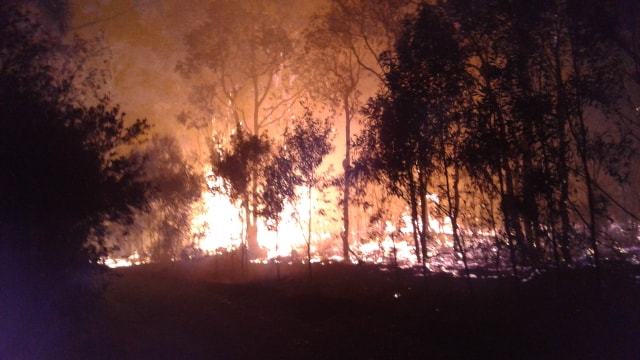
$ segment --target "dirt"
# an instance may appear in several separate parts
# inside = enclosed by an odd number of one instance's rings
[[[44,319],[33,316],[27,323],[14,316],[7,318],[17,323],[11,336],[7,335],[0,353],[16,359],[247,359],[516,359],[636,359],[640,350],[640,291],[630,270],[607,278],[596,288],[588,272],[544,276],[515,288],[511,279],[473,279],[472,289],[464,279],[435,275],[424,278],[411,271],[402,271],[367,265],[314,264],[311,281],[303,265],[280,265],[279,279],[274,264],[255,264],[243,269],[236,265],[232,271],[212,258],[201,261],[163,265],[146,265],[109,271],[105,276],[106,290],[88,306],[86,301],[72,307],[74,295],[69,293],[66,309]]]

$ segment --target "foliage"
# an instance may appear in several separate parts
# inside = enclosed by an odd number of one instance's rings
[[[251,175],[252,170],[260,166],[264,163],[263,159],[269,154],[271,146],[268,138],[265,134],[258,136],[250,134],[239,125],[231,138],[230,148],[225,148],[221,147],[212,150],[211,160],[214,167],[214,173],[224,179],[224,189],[229,195],[232,200],[242,202],[243,207],[248,200],[252,176]]]
[[[298,179],[301,186],[306,187],[309,204],[309,208],[307,228],[307,233],[305,237],[307,248],[307,256],[309,276],[311,279],[311,258],[312,224],[313,212],[312,191],[319,183],[321,179],[317,174],[317,170],[326,155],[330,153],[334,148],[331,144],[332,136],[332,129],[328,119],[322,120],[315,117],[309,108],[305,108],[305,112],[302,117],[294,121],[293,128],[291,133],[285,133],[285,148],[293,164],[293,172]]]
[[[267,124],[279,120],[280,111],[287,107],[281,100],[273,95],[290,91],[285,71],[293,53],[292,40],[279,19],[272,13],[273,9],[261,2],[215,1],[205,10],[211,15],[206,21],[186,36],[187,54],[186,58],[178,63],[176,69],[180,74],[194,83],[192,99],[196,111],[183,114],[181,122],[197,128],[212,128],[223,133],[228,131],[227,125],[243,124],[250,133],[259,134]],[[211,125],[211,115],[217,119]]]
[[[588,8],[573,1],[550,3],[508,3],[497,1],[470,1],[460,0],[434,5],[424,4],[415,18],[409,21],[395,51],[383,58],[386,64],[385,91],[370,101],[365,111],[367,118],[364,131],[357,144],[358,161],[356,167],[360,173],[388,185],[389,189],[403,198],[412,210],[414,233],[420,233],[420,243],[416,240],[416,248],[426,249],[428,215],[435,210],[451,219],[456,250],[464,254],[463,232],[457,226],[469,226],[473,221],[457,222],[467,216],[478,218],[473,207],[485,209],[484,218],[491,221],[480,226],[497,229],[495,247],[508,246],[514,276],[520,266],[567,266],[588,247],[588,256],[598,265],[604,227],[611,213],[605,201],[627,176],[623,169],[635,147],[628,133],[619,131],[623,125],[616,110],[620,103],[622,69],[619,65],[619,51],[610,33],[615,27],[615,16],[604,2]],[[439,194],[441,200],[430,206],[425,200],[429,193]],[[462,190],[470,195],[461,198]]]
[[[342,196],[340,202],[342,206],[343,228],[342,236],[343,246],[343,257],[346,262],[350,257],[350,212],[352,191],[362,192],[364,188],[353,187],[352,150],[352,124],[359,114],[358,110],[363,104],[361,94],[379,86],[383,81],[384,67],[379,55],[392,50],[393,44],[400,32],[404,14],[410,11],[411,2],[404,0],[388,0],[375,2],[342,0],[331,0],[328,5],[327,9],[314,16],[310,25],[305,34],[305,59],[302,74],[303,82],[313,98],[329,106],[335,113],[342,112],[344,116],[344,136],[345,156],[342,164],[344,172],[341,178]]]
[[[136,251],[140,254],[149,254],[151,261],[168,261],[177,259],[181,250],[189,243],[191,232],[192,204],[199,200],[204,186],[203,176],[194,170],[191,165],[187,163],[175,138],[168,136],[160,136],[156,135],[142,148],[135,150],[132,156],[141,168],[141,178],[148,184],[145,196],[148,206],[136,212],[131,224],[125,226],[126,237],[124,243],[119,243],[118,247],[127,249],[126,253],[127,257]]]
[[[237,124],[236,131],[231,137],[231,143],[228,148],[220,144],[211,149],[211,161],[215,176],[220,177],[223,182],[222,186],[216,186],[214,190],[228,195],[233,202],[237,202],[244,211],[244,225],[245,235],[249,234],[256,218],[260,212],[259,207],[263,206],[259,201],[260,193],[264,188],[266,179],[263,175],[264,169],[271,152],[271,141],[265,133],[259,136],[248,133],[241,125]],[[254,255],[258,254],[257,243],[248,245]],[[249,242],[248,236],[245,241]]]
[[[132,208],[144,204],[144,182],[139,179],[139,170],[122,149],[136,142],[149,127],[144,120],[125,127],[124,115],[117,106],[111,106],[108,96],[101,96],[93,106],[85,105],[75,89],[68,85],[74,82],[69,76],[69,63],[56,62],[61,56],[61,39],[42,28],[34,16],[17,6],[0,5],[0,50],[2,57],[0,64],[0,166],[3,170],[0,176],[0,238],[3,257],[10,256],[17,262],[35,263],[57,269],[94,260],[104,251],[102,245],[103,225],[106,220],[118,220],[130,216]],[[97,239],[93,246],[85,246],[90,234]]]
[[[296,187],[301,185],[301,179],[293,172],[294,165],[285,146],[280,146],[278,150],[264,170],[264,176],[267,180],[262,196],[263,207],[260,213],[267,221],[267,226],[277,231],[281,217],[287,203],[293,203],[297,197],[296,192]]]
[[[439,148],[452,143],[453,124],[460,123],[464,98],[464,91],[470,82],[465,70],[465,59],[458,40],[452,36],[455,32],[453,25],[446,22],[444,14],[434,7],[425,6],[412,24],[407,27],[396,45],[396,57],[385,57],[387,71],[385,78],[386,90],[370,101],[365,112],[369,117],[370,122],[359,142],[360,150],[359,168],[368,167],[378,172],[377,178],[385,183],[391,191],[405,200],[410,207],[415,236],[421,236],[415,239],[418,259],[426,257],[427,227],[417,224],[428,224],[428,212],[426,200],[427,189],[434,173],[439,169],[447,169]]]
[[[303,116],[294,120],[290,131],[285,132],[284,148],[288,157],[293,164],[293,172],[299,179],[301,185],[309,187],[313,187],[318,184],[319,178],[316,172],[326,155],[330,153],[333,149],[331,142],[333,131],[330,123],[328,119],[323,120],[315,117],[310,109],[305,107],[305,111]]]
[[[297,89],[293,69],[296,56],[293,33],[288,25],[296,20],[282,12],[297,6],[298,2],[287,0],[267,3],[260,1],[235,1],[223,0],[210,3],[205,10],[210,17],[186,35],[186,57],[176,65],[176,70],[193,84],[191,98],[192,108],[179,116],[179,121],[190,127],[201,129],[207,138],[213,134],[216,142],[224,142],[237,130],[235,137],[247,135],[247,145],[253,139],[259,142],[267,128],[281,128],[286,126],[292,108],[301,92]],[[232,174],[235,170],[231,169],[225,175],[217,174],[231,180],[228,176],[243,175],[233,178],[234,188],[242,189],[241,194],[236,194],[231,197],[242,196],[245,214],[246,244],[254,254],[258,254],[257,225],[260,204],[259,179],[260,167],[241,167],[248,172]],[[244,191],[243,179],[248,180],[249,192]],[[253,142],[258,148],[262,145]]]

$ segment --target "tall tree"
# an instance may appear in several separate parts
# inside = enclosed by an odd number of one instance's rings
[[[445,139],[455,128],[454,123],[460,120],[462,93],[468,83],[465,67],[466,60],[459,45],[459,39],[454,38],[455,31],[453,25],[445,21],[443,11],[435,6],[423,5],[415,21],[408,24],[402,36],[396,45],[397,58],[387,58],[386,90],[369,102],[367,113],[369,117],[364,139],[361,161],[368,161],[384,175],[383,179],[390,188],[405,199],[410,207],[417,259],[426,265],[427,241],[429,237],[428,187],[437,168],[436,160],[440,157],[445,171],[449,168],[446,152],[451,151],[449,141]]]
[[[345,156],[342,163],[344,169],[342,196],[343,222],[343,257],[346,262],[350,257],[350,237],[351,229],[349,208],[352,189],[352,124],[363,104],[361,94],[369,95],[367,89],[374,89],[382,84],[384,69],[379,56],[385,51],[391,50],[401,28],[402,21],[411,1],[401,0],[391,0],[371,2],[356,0],[331,0],[327,10],[316,15],[306,33],[306,75],[312,95],[328,103],[335,112],[342,112],[344,119],[344,136]]]
[[[281,12],[290,10],[291,2],[266,3],[259,1],[238,1],[221,0],[211,3],[206,10],[210,17],[186,36],[187,57],[177,65],[177,70],[193,83],[192,101],[196,111],[183,113],[179,120],[197,127],[204,127],[214,134],[214,141],[227,138],[237,128],[253,136],[260,137],[268,128],[286,124],[289,111],[294,104],[299,91],[295,89],[295,78],[291,70],[294,48],[292,33],[285,25],[286,16]],[[258,169],[248,169],[249,190],[245,208],[246,238],[249,249],[257,256],[259,249],[257,238],[258,200]]]
[[[617,132],[615,124],[605,125],[604,120],[615,104],[620,82],[616,52],[607,33],[614,29],[609,5],[597,2],[588,8],[572,1],[529,3],[519,2],[508,3],[488,0],[478,2],[452,1],[447,4],[471,50],[469,68],[476,81],[476,115],[467,142],[467,163],[473,176],[486,182],[500,197],[504,233],[510,247],[513,272],[517,273],[516,264],[542,266],[551,250],[557,266],[571,263],[576,245],[580,242],[581,232],[576,230],[575,223],[585,221],[585,231],[581,234],[588,237],[596,264],[598,257],[594,211],[596,207],[593,178],[590,174],[593,141],[598,139],[597,129],[615,132],[616,146],[625,147],[625,136]],[[586,196],[584,207],[579,194],[584,190]]]
[[[148,127],[145,121],[138,121],[126,127],[124,116],[117,106],[111,106],[108,96],[103,96],[92,106],[85,104],[75,88],[68,86],[74,80],[66,75],[74,72],[58,68],[70,64],[56,60],[62,57],[61,37],[44,30],[30,14],[11,4],[4,4],[0,6],[1,39],[0,44],[3,55],[0,65],[0,164],[3,170],[0,179],[0,250],[4,261],[25,262],[35,268],[42,266],[50,267],[47,273],[73,265],[82,265],[95,260],[103,254],[104,221],[121,219],[130,216],[131,208],[144,204],[144,184],[139,177],[139,170],[123,148],[135,144]],[[90,234],[98,240],[91,246],[86,246]]]
[[[298,179],[298,184],[306,189],[306,193],[309,207],[308,211],[307,232],[305,236],[305,240],[307,247],[307,255],[309,275],[311,279],[311,251],[312,231],[313,205],[313,189],[317,187],[322,179],[317,172],[325,156],[333,150],[332,141],[333,131],[330,123],[328,119],[322,120],[315,117],[309,108],[305,108],[305,112],[303,116],[294,120],[291,131],[287,131],[284,136],[285,140],[284,142],[285,150],[292,164],[291,170]]]

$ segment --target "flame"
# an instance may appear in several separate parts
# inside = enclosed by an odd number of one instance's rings
[[[192,225],[192,233],[200,235],[201,237],[198,244],[199,248],[209,253],[214,253],[221,249],[226,249],[230,250],[238,247],[241,243],[242,223],[239,216],[238,209],[229,201],[228,197],[221,194],[214,194],[208,191],[202,192],[202,205],[203,211],[193,216]]]
[[[201,201],[193,206],[192,229],[193,243],[206,254],[213,255],[238,249],[242,244],[243,229],[242,212],[236,204],[232,203],[227,195],[206,190],[201,195]],[[263,262],[279,257],[293,257],[296,252],[298,260],[306,262],[306,240],[309,218],[309,211],[311,206],[311,213],[315,212],[314,205],[317,199],[309,199],[306,189],[302,187],[297,189],[298,201],[294,204],[286,204],[277,231],[270,230],[262,220],[258,224],[258,244],[267,251],[267,257],[256,261]],[[388,264],[395,263],[403,267],[415,266],[415,250],[408,236],[412,231],[410,216],[403,216],[405,225],[398,229],[388,220],[384,225],[384,235],[377,241],[351,244],[352,249],[357,253],[360,260],[380,264]],[[341,252],[341,244],[336,235],[339,231],[339,224],[332,223],[319,215],[313,215],[312,221],[311,248],[312,257],[310,261],[314,263],[337,261],[342,261]],[[429,227],[434,235],[443,235],[436,239],[437,246],[441,248],[454,248],[450,238],[452,231],[450,218],[445,218],[441,221],[432,217],[429,222]],[[141,259],[135,253],[131,258],[121,259],[105,258],[103,263],[111,267],[128,266],[142,263]],[[210,187],[221,188],[221,180],[208,175]],[[428,252],[436,255],[438,250],[434,249]],[[404,239],[393,234],[404,234]]]
[[[199,207],[201,211],[193,217],[192,226],[192,233],[201,235],[198,244],[199,248],[210,254],[216,253],[222,249],[229,250],[238,248],[242,243],[242,231],[243,227],[240,209],[230,202],[229,198],[223,194],[214,194],[206,190],[202,195],[202,203]],[[309,201],[307,196],[300,196],[300,201],[294,206],[290,204],[286,205],[277,231],[270,230],[262,220],[258,222],[258,239],[259,245],[267,250],[268,258],[291,255],[292,251],[302,249],[305,245],[304,232],[308,219]],[[327,233],[312,233],[312,243],[319,238],[327,238],[331,236]],[[304,195],[300,189],[299,195]]]

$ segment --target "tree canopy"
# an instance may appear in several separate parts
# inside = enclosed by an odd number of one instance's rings
[[[624,183],[625,176],[619,174],[634,148],[616,111],[620,104],[623,70],[618,59],[621,53],[611,34],[616,18],[611,7],[602,2],[587,8],[573,1],[554,3],[510,3],[489,1],[452,1],[436,5],[423,4],[415,18],[408,22],[393,54],[386,57],[385,90],[369,102],[364,133],[358,142],[359,165],[406,201],[412,212],[414,234],[421,234],[415,246],[427,257],[429,214],[449,217],[457,250],[465,255],[459,220],[470,226],[480,217],[476,209],[483,209],[483,218],[491,220],[481,227],[495,229],[494,246],[499,249],[507,247],[515,276],[520,267],[569,266],[576,257],[587,256],[597,267],[601,249],[617,246],[605,229],[611,220],[612,191]],[[430,193],[440,198],[428,204]]]
[[[126,147],[136,143],[148,128],[146,121],[140,120],[126,126],[124,115],[117,106],[111,105],[108,96],[104,95],[89,104],[79,97],[73,76],[79,72],[68,71],[69,62],[60,61],[66,55],[59,52],[64,48],[62,37],[49,32],[39,24],[34,15],[13,4],[2,4],[0,8],[0,51],[2,55],[0,63],[0,210],[0,249],[4,260],[49,266],[56,269],[97,260],[104,250],[102,246],[103,225],[106,220],[123,219],[130,215],[132,207],[140,206],[145,202],[144,182],[138,178],[139,170],[126,155]],[[87,247],[87,240],[90,236],[97,240]]]

